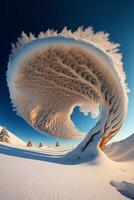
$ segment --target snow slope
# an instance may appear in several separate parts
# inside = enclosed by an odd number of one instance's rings
[[[111,200],[115,199],[122,200],[127,198],[121,194],[110,184],[111,180],[119,181],[123,181],[123,180],[134,183],[133,176],[133,170],[132,166],[127,163],[117,163],[110,160],[104,155],[100,155],[99,161],[95,162],[91,162],[77,165],[71,164],[73,165],[62,164],[56,163],[56,156],[49,156],[45,154],[28,151],[23,149],[19,153],[18,149],[14,149],[3,145],[4,146],[0,146],[0,175],[1,179],[0,184],[0,199],[5,200],[59,200]],[[58,159],[61,156],[57,156]]]
[[[24,146],[27,144],[15,135],[9,131],[8,131],[10,138],[9,139],[10,143],[8,144],[9,143],[4,143],[11,146],[17,146],[15,147],[19,146],[17,147]],[[1,125],[0,127],[0,131],[1,131],[3,127]],[[3,144],[3,142],[0,142],[0,144]]]
[[[117,181],[119,182],[126,181],[130,183],[134,183],[134,179],[133,166],[134,162],[120,162],[122,163],[111,161],[102,151],[97,160],[76,165],[72,163],[69,164],[62,162],[62,149],[59,150],[59,154],[55,155],[50,155],[44,152],[38,152],[27,150],[28,148],[24,149],[20,149],[6,146],[4,145],[0,145],[0,175],[1,179],[0,184],[0,199],[5,200],[44,200],[103,200],[108,200],[119,199],[117,200],[129,199],[121,194],[116,188],[111,185],[111,181]]]
[[[127,159],[127,162],[116,162],[109,159],[104,153],[100,151],[98,157],[94,158],[88,162],[77,164],[67,162],[64,156],[70,149],[61,147],[45,148],[47,147],[39,148],[35,147],[29,148],[25,145],[18,147],[18,138],[17,141],[14,139],[11,145],[5,145],[4,143],[0,143],[0,175],[1,179],[0,184],[0,200],[94,200],[111,200],[116,199],[121,200],[134,199],[134,171],[133,173],[134,159]],[[133,146],[132,138],[124,140],[121,148],[120,145],[116,143],[109,145],[108,149],[113,148],[110,146],[114,145],[117,149],[116,144],[120,152],[124,152],[123,147],[124,147],[129,153]]]
[[[109,157],[113,160],[118,161],[129,161],[134,160],[134,134],[132,134],[132,135],[125,139],[117,142],[112,143],[112,144],[107,145],[104,151],[107,155]]]
[[[7,130],[10,137],[9,139],[10,143],[6,143],[0,142],[0,144],[2,144],[3,146],[3,144],[8,146],[21,148],[34,151],[44,152],[50,154],[56,155],[60,150],[60,154],[64,154],[63,155],[68,152],[72,150],[73,147],[72,146],[64,147],[66,146],[54,147],[56,146],[48,147],[47,145],[43,145],[43,147],[39,148],[38,145],[34,145],[34,143],[32,147],[27,147],[27,145],[24,141],[19,138],[14,134],[12,133],[8,130]],[[0,131],[1,131],[3,127],[1,125],[0,127]]]

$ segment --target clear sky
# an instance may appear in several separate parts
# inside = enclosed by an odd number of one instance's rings
[[[0,95],[1,93],[0,102],[0,125],[5,126],[11,131],[24,140],[32,139],[36,143],[40,141],[43,141],[47,143],[54,143],[57,139],[40,134],[32,128],[21,118],[16,115],[12,110],[11,104],[10,102],[8,89],[6,83],[5,74],[7,67],[8,58],[11,47],[11,42],[14,42],[23,30],[27,33],[31,32],[37,34],[41,31],[46,31],[49,27],[60,31],[65,25],[70,29],[75,30],[79,26],[85,26],[83,27],[92,26],[97,31],[105,31],[110,33],[110,39],[121,44],[120,50],[123,56],[124,68],[126,74],[128,86],[130,89],[128,110],[128,114],[125,122],[121,130],[112,140],[119,140],[128,136],[134,132],[134,65],[134,1],[130,0],[93,0],[94,1],[86,0],[60,1],[56,0],[50,1],[43,0],[15,1],[5,0],[0,3],[0,45],[1,43],[0,50]],[[78,110],[80,108],[75,108],[71,117],[76,127],[82,131],[86,132],[97,122],[93,119],[91,119],[90,115],[86,116]],[[71,144],[75,142],[69,140],[65,144]],[[61,142],[65,143],[63,139]]]

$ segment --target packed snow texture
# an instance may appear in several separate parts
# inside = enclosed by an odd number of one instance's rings
[[[0,175],[1,179],[0,184],[0,199],[5,200],[19,199],[20,200],[64,200],[98,200],[102,199],[111,200],[115,199],[122,200],[133,199],[134,195],[133,191],[134,187],[134,174],[133,169],[134,163],[134,159],[128,160],[124,160],[128,162],[116,162],[109,159],[104,153],[100,151],[99,156],[95,158],[95,155],[89,155],[88,162],[81,163],[77,164],[72,161],[71,163],[67,161],[65,154],[72,149],[71,148],[59,147],[49,147],[45,146],[41,148],[33,146],[34,147],[28,147],[18,138],[12,133],[8,131],[10,138],[10,143],[6,144],[1,142],[0,145]],[[123,141],[126,153],[133,149],[132,142],[133,135]]]
[[[134,161],[132,160],[128,162],[118,162],[112,161],[101,152],[97,158],[89,162],[78,164],[73,163],[73,162],[69,164],[64,158],[63,152],[67,153],[60,147],[56,153],[56,148],[49,149],[51,155],[44,149],[41,153],[37,147],[35,151],[31,150],[25,145],[25,149],[14,148],[10,143],[8,147],[1,143],[0,146],[0,175],[1,179],[0,184],[0,199],[5,200],[19,199],[20,200],[61,200],[98,200],[102,199],[111,200],[115,199],[122,200],[133,199],[133,192],[134,176],[133,169]]]
[[[23,117],[30,125],[39,131],[55,137],[69,139],[82,137],[83,133],[76,129],[70,118],[72,110],[75,106],[80,106],[81,111],[86,113],[91,112],[93,117],[98,116],[98,107],[100,103],[102,107],[102,114],[100,120],[95,129],[100,134],[101,148],[119,131],[123,123],[127,108],[127,93],[128,91],[125,82],[125,75],[122,67],[121,56],[118,52],[118,44],[115,44],[109,41],[109,34],[101,32],[95,33],[90,27],[84,30],[80,28],[73,33],[65,28],[61,33],[49,30],[45,33],[41,32],[37,38],[33,34],[27,35],[23,32],[17,43],[12,45],[12,52],[9,59],[7,75],[7,80],[10,92],[10,96],[15,109],[19,115]],[[96,134],[88,132],[91,136]],[[85,142],[85,143],[89,140],[89,136]]]

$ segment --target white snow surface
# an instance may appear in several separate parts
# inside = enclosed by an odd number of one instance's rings
[[[8,144],[9,143],[4,143],[5,145],[9,145],[12,146],[12,145],[16,147],[18,146],[18,147],[22,146],[21,147],[26,145],[26,143],[19,138],[14,134],[7,130],[9,135],[9,139],[10,143]],[[3,127],[1,125],[0,127],[0,131],[1,131]],[[4,142],[0,142],[0,144],[4,144],[2,143]]]
[[[115,199],[122,200],[129,199],[129,198],[120,193],[116,188],[112,186],[111,181],[120,182],[126,181],[128,183],[134,184],[134,171],[133,173],[134,160],[130,160],[126,162],[116,162],[111,160],[101,151],[98,158],[92,161],[79,164],[68,163],[63,159],[63,155],[71,149],[61,147],[55,148],[57,147],[46,148],[48,147],[40,148],[30,148],[22,146],[18,147],[14,146],[10,144],[8,146],[3,143],[0,143],[0,175],[1,179],[0,184],[0,199],[3,200],[94,200],[111,200]]]
[[[117,142],[115,142],[106,146],[105,150],[104,150],[107,155],[113,160],[118,161],[127,161],[134,160],[134,134],[132,134],[132,135],[125,139]]]

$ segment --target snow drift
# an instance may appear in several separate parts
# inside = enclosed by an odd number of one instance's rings
[[[116,142],[113,143],[106,146],[104,150],[104,151],[110,159],[117,161],[129,161],[134,160],[134,134],[131,135],[127,138],[123,140]]]
[[[127,200],[127,196],[128,197],[133,200],[133,186],[134,182],[133,175],[133,166],[134,162],[116,162],[112,161],[101,152],[96,161],[97,162],[88,162],[76,165],[73,161],[69,166],[65,159],[63,164],[63,160],[62,149],[59,149],[59,154],[52,155],[48,155],[44,149],[44,153],[30,150],[25,146],[25,148],[21,149],[0,145],[0,175],[1,179],[0,184],[0,199],[5,200],[17,199],[22,200],[61,200],[59,199],[66,200],[110,200],[116,199],[121,200]],[[52,148],[50,151],[53,152]]]

